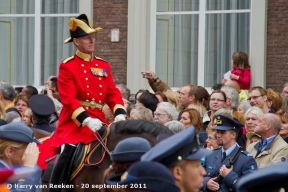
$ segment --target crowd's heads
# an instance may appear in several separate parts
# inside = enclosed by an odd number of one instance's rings
[[[125,84],[117,84],[116,86],[119,90],[122,96],[122,98],[123,98],[129,101],[130,97],[130,89],[128,88],[127,87]]]
[[[175,107],[175,106],[168,102],[160,102],[157,106],[157,107],[154,113],[154,117],[155,121],[160,123],[163,124],[169,121],[173,120],[177,120],[179,114]]]
[[[235,52],[232,56],[232,63],[233,67],[243,69],[245,68],[250,69],[249,61],[248,56],[246,53],[239,51],[237,52]]]
[[[133,108],[132,107],[130,114],[130,119],[138,119],[145,120],[151,122],[153,121],[153,114],[151,110],[145,107],[141,106],[137,106]]]
[[[153,94],[148,91],[146,91],[142,93],[138,99],[139,104],[140,103],[144,105],[143,106],[149,109],[153,112],[156,110],[157,106],[157,105],[159,102],[158,98]]]
[[[175,106],[178,112],[179,110],[179,113],[182,109],[182,108],[179,102],[179,95],[178,93],[171,90],[168,90],[163,93],[167,96],[168,103],[169,102]]]
[[[265,89],[259,86],[256,86],[251,88],[250,89],[248,94],[249,96],[248,100],[250,101],[251,106],[256,106],[262,109],[263,109],[264,106],[267,106],[268,109],[267,102],[267,93]]]
[[[15,95],[15,90],[12,85],[8,84],[1,84],[0,87],[0,100],[4,100],[13,101],[15,97],[16,93]]]
[[[164,124],[164,126],[168,127],[171,131],[175,134],[185,129],[185,127],[182,123],[177,120],[171,120],[173,121],[169,121]]]
[[[192,108],[187,108],[189,109],[185,109],[179,114],[180,116],[180,121],[185,127],[189,127],[191,125],[195,126],[197,134],[198,133],[202,130],[202,120],[200,114],[197,110]]]
[[[267,103],[269,108],[275,110],[273,111],[278,112],[282,107],[283,102],[282,101],[281,95],[273,90],[269,88],[265,91],[267,91]]]
[[[27,86],[23,88],[22,93],[28,97],[30,99],[31,96],[36,95],[38,94],[38,90],[33,86],[31,85],[27,85]]]
[[[162,92],[156,92],[155,95],[158,99],[160,103],[161,102],[168,102],[167,96]]]
[[[226,102],[226,104],[229,103],[229,105],[230,105],[232,109],[236,110],[238,106],[239,102],[239,96],[237,91],[233,88],[226,86],[224,86],[220,89],[225,92],[226,96],[230,102]]]

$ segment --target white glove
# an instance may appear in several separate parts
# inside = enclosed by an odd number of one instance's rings
[[[114,122],[122,121],[126,120],[126,115],[122,114],[120,114],[116,116],[114,120]]]
[[[94,119],[90,117],[87,117],[83,122],[83,126],[87,126],[94,132],[98,131],[102,126],[102,122],[98,119],[96,118]]]

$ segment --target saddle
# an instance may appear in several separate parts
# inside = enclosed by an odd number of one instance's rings
[[[76,147],[74,154],[70,162],[69,169],[70,181],[72,181],[81,171],[84,167],[85,166],[99,166],[102,164],[107,152],[111,155],[106,146],[108,137],[110,133],[110,127],[106,125],[103,125],[101,129],[99,130],[97,135],[98,139],[95,141],[91,143],[87,144],[79,143]],[[57,155],[52,157],[46,160],[46,162],[49,162],[47,167],[43,174],[42,180],[49,182],[51,175],[52,171],[57,160],[57,158],[60,154]],[[102,156],[98,162],[94,163],[92,163],[90,159],[93,154],[99,147],[103,147],[104,149],[102,153]],[[105,146],[104,148],[102,145],[103,143]]]

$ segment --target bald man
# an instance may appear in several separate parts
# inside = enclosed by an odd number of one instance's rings
[[[282,162],[286,162],[288,158],[288,144],[283,140],[279,134],[279,133],[281,126],[281,122],[280,117],[276,115],[271,113],[266,113],[268,114],[265,114],[260,118],[259,123],[255,128],[254,132],[260,135],[262,137],[261,138],[258,142],[250,144],[247,150],[248,152],[252,154],[256,161],[258,168],[263,168],[271,164]]]

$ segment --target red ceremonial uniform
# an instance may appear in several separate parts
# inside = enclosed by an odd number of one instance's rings
[[[104,123],[108,123],[104,118],[104,114],[101,109],[97,108],[85,107],[80,104],[80,101],[84,101],[89,102],[94,101],[97,103],[102,104],[106,103],[113,111],[116,116],[118,111],[125,112],[121,95],[114,83],[109,64],[105,61],[99,58],[88,55],[77,50],[75,55],[64,60],[60,65],[58,78],[57,82],[61,101],[63,105],[60,115],[58,125],[55,132],[52,137],[52,147],[58,147],[65,143],[70,144],[77,144],[81,142],[87,144],[97,139],[91,130],[87,126],[81,127],[84,119],[89,116],[92,118],[97,118]]]

